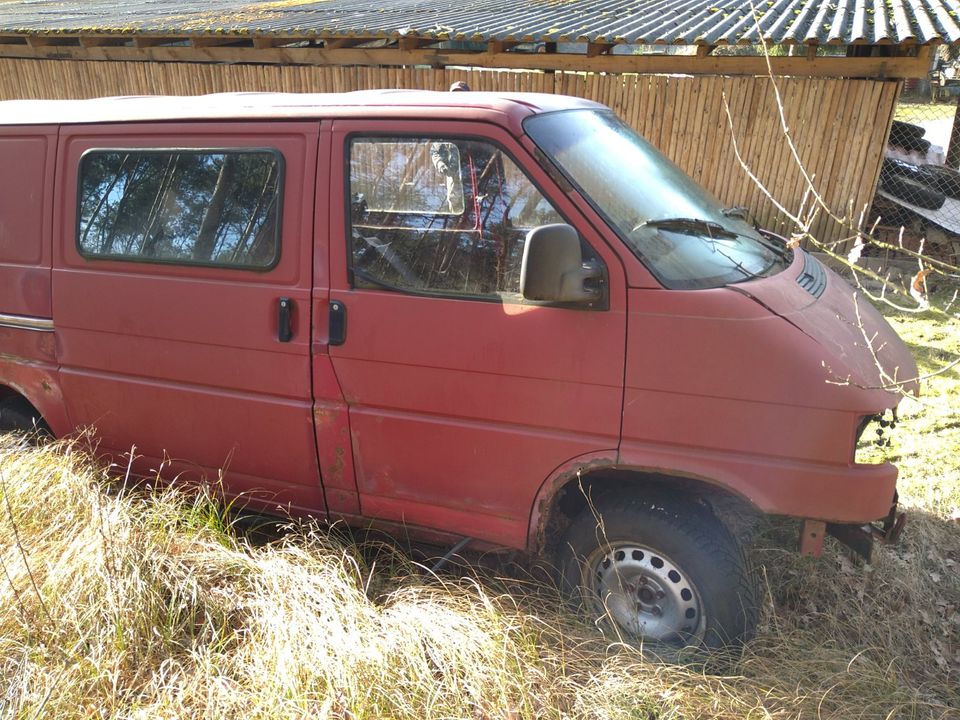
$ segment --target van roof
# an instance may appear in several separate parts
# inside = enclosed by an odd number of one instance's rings
[[[590,101],[560,95],[525,93],[453,92],[409,90],[365,90],[346,93],[226,93],[197,96],[136,96],[73,100],[14,100],[0,102],[0,125],[52,125],[115,122],[225,119],[278,119],[356,117],[380,117],[481,119],[502,116],[517,123],[530,114],[566,109],[603,107]]]

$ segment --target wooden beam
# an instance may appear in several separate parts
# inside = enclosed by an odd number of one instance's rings
[[[587,46],[586,54],[588,58],[596,57],[610,52],[614,46],[614,44],[608,43],[598,43],[590,42]]]
[[[924,45],[920,46],[916,46],[916,53],[917,61],[925,64],[929,73],[932,62],[932,58],[935,48],[933,45]]]
[[[199,36],[191,37],[191,46],[198,48],[205,48],[229,46],[251,46],[252,44],[249,38],[233,36],[223,36],[219,35],[213,36],[205,36]]]
[[[130,38],[117,35],[112,36],[79,36],[79,42],[80,46],[86,48],[109,46],[125,46]]]
[[[582,54],[550,53],[464,52],[430,48],[403,50],[392,48],[346,48],[340,44],[369,42],[369,39],[338,39],[330,42],[337,47],[260,49],[236,47],[216,47],[198,48],[187,46],[129,47],[29,46],[0,44],[0,57],[113,61],[252,63],[331,66],[402,66],[425,65],[439,67],[455,65],[487,68],[619,73],[628,73],[755,76],[767,74],[767,60],[760,56],[736,56],[620,55],[603,54],[591,58]],[[773,74],[812,77],[922,78],[927,75],[929,61],[927,52],[913,57],[861,57],[819,56],[811,60],[805,57],[770,57]]]
[[[960,167],[960,103],[954,111],[954,117],[952,123],[952,127],[946,157],[946,166],[954,168]]]
[[[409,51],[416,50],[426,45],[433,43],[434,41],[430,39],[423,38],[412,36],[405,36],[398,39],[398,46],[400,50]]]
[[[697,49],[696,56],[701,58],[709,56],[717,47],[716,45],[697,45]]]
[[[516,41],[489,41],[487,47],[487,53],[497,53],[504,52],[522,43]]]
[[[134,46],[137,48],[148,48],[172,43],[183,39],[181,38],[157,37],[134,36]]]
[[[323,39],[323,46],[325,50],[334,50],[351,48],[369,41],[369,39],[363,38],[332,38],[332,39]]]
[[[53,45],[53,38],[48,36],[29,35],[26,39],[29,47],[38,49],[47,47]]]
[[[28,47],[37,49],[41,51],[50,48],[75,47],[80,47],[82,37],[77,35],[55,34],[48,35],[30,35],[26,36]]]

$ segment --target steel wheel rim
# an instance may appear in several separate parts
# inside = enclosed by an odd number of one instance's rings
[[[592,603],[621,630],[649,641],[674,645],[696,645],[703,639],[706,622],[703,605],[696,587],[688,575],[665,554],[638,543],[620,542],[607,544],[597,549],[588,557],[584,567],[584,586]]]

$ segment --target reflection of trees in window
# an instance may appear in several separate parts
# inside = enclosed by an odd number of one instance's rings
[[[449,191],[448,180],[460,183],[457,147],[451,143],[428,143],[420,141],[381,140],[376,142],[354,142],[351,160],[351,180],[353,192],[363,195],[368,209],[375,212],[423,214],[459,214],[463,212],[462,197],[452,206],[448,203]]]
[[[484,296],[519,292],[519,272],[526,232],[535,226],[563,221],[521,170],[495,146],[476,141],[441,139],[404,140],[388,138],[355,140],[351,147],[352,242],[354,279],[361,285]],[[456,158],[455,178],[439,166],[453,167],[448,158]]]
[[[222,264],[255,267],[268,267],[275,259],[278,248],[280,178],[281,168],[277,153],[266,151],[219,152],[201,151],[110,151],[89,152],[81,161],[79,246],[82,254],[105,257],[150,259],[198,264]]]

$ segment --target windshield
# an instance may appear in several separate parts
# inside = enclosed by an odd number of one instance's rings
[[[536,115],[525,120],[524,128],[537,145],[601,213],[631,249],[667,289],[694,289],[715,287],[777,273],[789,264],[790,251],[764,238],[732,209],[725,211],[714,198],[609,111],[577,110]]]

